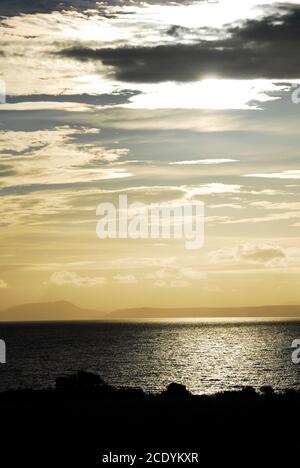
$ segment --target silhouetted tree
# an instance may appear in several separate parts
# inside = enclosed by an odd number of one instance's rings
[[[56,379],[56,389],[65,391],[80,390],[93,390],[101,388],[106,385],[102,378],[98,375],[87,371],[80,370],[76,373],[68,376],[61,376]]]
[[[260,388],[260,392],[264,394],[265,395],[272,395],[274,393],[274,389],[270,386],[261,386]]]
[[[166,392],[168,395],[169,396],[180,396],[178,397],[190,395],[190,393],[187,389],[185,385],[176,383],[170,383],[167,387]]]

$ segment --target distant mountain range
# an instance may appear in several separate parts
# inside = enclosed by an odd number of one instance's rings
[[[261,317],[274,318],[296,318],[300,320],[300,305],[273,305],[250,307],[206,308],[208,307],[190,308],[137,308],[121,309],[110,312],[106,312],[90,309],[83,309],[67,301],[57,301],[53,302],[32,303],[15,306],[0,311],[0,321],[27,321],[92,320],[133,320],[173,318],[197,318],[230,317],[250,317],[257,318]]]
[[[30,303],[14,306],[0,311],[0,321],[28,321],[75,320],[95,320],[102,319],[105,313],[89,309],[83,309],[67,301],[55,301],[53,302]]]
[[[122,309],[111,312],[109,316],[115,319],[121,319],[122,317],[149,318],[182,318],[229,317],[299,317],[300,320],[300,305],[281,305],[266,305],[268,306],[240,307],[212,308],[205,307],[193,308],[146,308],[126,309]]]

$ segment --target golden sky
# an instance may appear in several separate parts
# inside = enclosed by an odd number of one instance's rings
[[[270,0],[264,2],[223,0],[216,2],[121,1],[105,2],[65,0],[31,3],[2,1],[0,6],[2,47],[0,77],[6,88],[6,103],[0,104],[0,192],[1,198],[0,265],[0,292],[1,308],[29,302],[67,300],[82,307],[103,310],[133,307],[222,307],[270,304],[300,304],[299,276],[300,184],[299,146],[300,104],[294,98],[300,85],[299,50],[300,9],[297,1],[280,4]],[[205,236],[203,249],[187,250],[181,239],[99,239],[96,234],[96,207],[103,202],[117,204],[121,194],[127,195],[130,203],[182,205],[200,200],[205,205]]]

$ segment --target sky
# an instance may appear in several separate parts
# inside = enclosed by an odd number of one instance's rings
[[[283,2],[250,0],[190,1],[139,1],[48,0],[42,1],[0,0],[1,49],[0,84],[6,91],[6,102],[0,103],[0,299],[2,308],[24,303],[66,300],[85,308],[104,310],[137,307],[230,307],[272,304],[300,304],[299,274],[300,270],[300,166],[299,162],[300,90],[300,1]],[[127,195],[129,201],[160,206],[203,202],[205,209],[205,237],[202,249],[187,250],[182,239],[98,239],[96,207],[102,202],[117,204],[121,194]]]

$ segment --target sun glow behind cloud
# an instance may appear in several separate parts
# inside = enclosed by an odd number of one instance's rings
[[[277,99],[269,93],[284,89],[283,85],[276,85],[276,80],[265,80],[261,79],[247,80],[224,79],[210,76],[196,82],[179,83],[175,81],[160,83],[126,83],[116,80],[111,73],[111,67],[106,67],[99,61],[95,62],[89,61],[79,62],[61,58],[57,60],[51,53],[53,37],[70,41],[77,41],[81,44],[88,43],[97,48],[108,45],[113,48],[139,44],[144,46],[150,44],[154,45],[184,42],[184,38],[168,35],[168,28],[172,26],[187,28],[195,28],[199,37],[208,25],[211,29],[243,19],[255,18],[262,9],[257,7],[257,1],[251,0],[238,3],[233,0],[221,0],[217,2],[204,2],[188,5],[159,5],[149,4],[123,6],[121,11],[118,5],[109,6],[107,18],[100,11],[94,10],[87,15],[76,12],[54,12],[47,14],[28,15],[23,18],[19,16],[5,20],[10,34],[14,37],[14,32],[19,32],[15,37],[32,34],[40,38],[42,42],[33,39],[32,45],[39,55],[45,46],[50,53],[44,56],[44,65],[43,72],[32,62],[32,52],[27,48],[22,51],[22,44],[18,41],[11,46],[12,59],[7,59],[4,64],[4,73],[9,83],[9,91],[14,94],[44,93],[46,89],[51,94],[85,93],[94,94],[113,93],[123,88],[138,92],[125,106],[132,109],[243,109],[259,107],[259,103]],[[86,106],[77,105],[76,110],[81,111],[88,110]],[[22,82],[16,78],[21,70],[24,78]],[[35,104],[34,109],[46,108],[45,104],[39,106]],[[275,3],[271,0],[267,0],[264,4],[271,5]],[[72,105],[64,105],[65,110],[72,109]],[[47,109],[55,107],[48,103]],[[15,106],[16,109],[21,109],[22,105]]]
[[[154,109],[175,108],[198,109],[196,108],[209,109],[247,109],[253,107],[259,107],[259,103],[276,99],[278,99],[270,95],[271,92],[283,90],[285,85],[277,85],[268,80],[224,80],[213,78],[209,78],[204,80],[192,83],[181,83],[171,82],[155,84],[134,84],[132,88],[139,89],[141,93],[131,98],[131,102],[126,107],[137,109]],[[257,101],[255,105],[253,101]]]

